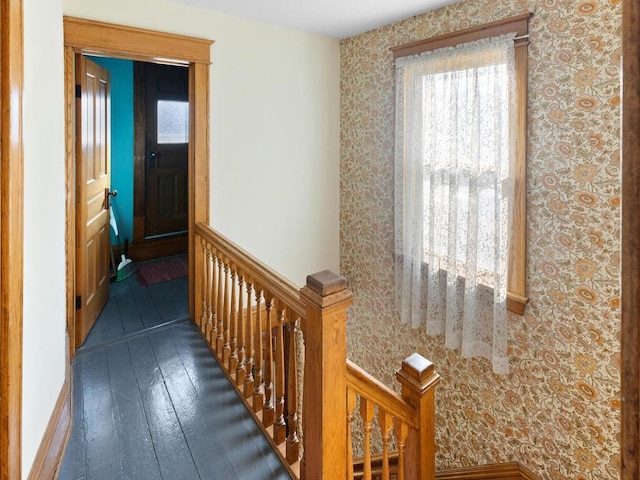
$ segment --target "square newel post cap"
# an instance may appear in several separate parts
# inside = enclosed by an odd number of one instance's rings
[[[330,270],[325,270],[311,275],[308,275],[306,281],[306,286],[319,295],[324,297],[338,292],[347,288],[346,278]]]
[[[352,298],[352,293],[348,290],[346,279],[342,276],[330,270],[326,270],[307,276],[306,286],[301,289],[301,294],[308,299],[311,303],[323,308],[347,301],[351,304]]]
[[[401,369],[396,372],[396,378],[402,385],[420,394],[424,393],[429,389],[434,387],[439,383],[440,377],[435,371],[435,368],[432,362],[417,353],[416,352],[403,360]]]

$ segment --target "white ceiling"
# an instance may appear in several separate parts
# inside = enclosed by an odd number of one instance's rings
[[[320,34],[335,38],[342,39],[360,33],[449,4],[454,3],[459,0],[258,0],[171,0],[175,2],[207,9],[236,16]]]

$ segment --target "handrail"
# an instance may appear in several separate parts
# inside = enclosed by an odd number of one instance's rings
[[[401,368],[396,372],[396,378],[402,386],[402,394],[398,394],[352,362],[347,360],[347,452],[348,479],[357,478],[361,475],[366,480],[371,480],[377,463],[381,464],[381,478],[389,480],[394,469],[394,478],[400,479],[433,480],[435,473],[435,389],[440,379],[431,362],[416,352],[403,360]],[[361,461],[354,461],[352,439],[357,438],[353,430],[357,403],[361,425],[356,433],[363,437],[364,455]],[[372,446],[375,411],[383,449],[381,456],[374,455]],[[394,442],[397,452],[391,452]]]
[[[435,475],[434,396],[439,377],[430,361],[416,353],[404,359],[396,375],[403,392],[399,394],[347,359],[346,330],[347,310],[353,299],[345,278],[328,270],[307,276],[306,285],[301,289],[206,224],[196,223],[195,259],[195,322],[231,383],[294,478],[302,480],[354,478],[352,440],[362,433],[365,456],[363,461],[364,479],[371,479],[372,462],[377,458],[372,453],[372,428],[379,428],[382,434],[382,478],[389,478],[394,444],[397,449],[397,478],[428,480]],[[357,405],[363,430],[353,435],[354,415]]]
[[[360,395],[373,401],[381,408],[397,417],[409,426],[413,428],[418,428],[417,413],[415,409],[410,405],[397,393],[364,370],[353,362],[347,359],[347,386]]]
[[[216,248],[238,268],[251,276],[252,279],[283,301],[302,318],[306,318],[306,310],[304,305],[300,299],[299,291],[299,287],[294,284],[279,274],[246,251],[238,246],[221,234],[212,229],[209,225],[200,222],[196,224],[196,234],[215,245]]]

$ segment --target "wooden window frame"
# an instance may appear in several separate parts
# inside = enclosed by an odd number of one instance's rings
[[[622,357],[621,380],[621,480],[637,480],[640,476],[640,262],[640,217],[637,213],[640,209],[640,121],[640,28],[640,4],[636,2],[623,2],[623,28],[622,113],[622,180],[621,295],[621,351]]]
[[[515,148],[514,189],[510,238],[509,263],[507,285],[507,311],[523,316],[528,301],[526,294],[526,165],[527,119],[528,41],[528,21],[533,13],[527,13],[494,22],[417,41],[391,48],[394,60],[401,57],[420,54],[425,52],[501,35],[507,33],[517,33],[514,41],[515,53],[516,110],[515,123]]]

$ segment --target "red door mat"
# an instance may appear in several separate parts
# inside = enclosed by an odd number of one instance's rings
[[[135,273],[139,284],[143,286],[147,286],[183,277],[188,275],[188,264],[187,257],[182,256],[138,265]]]

